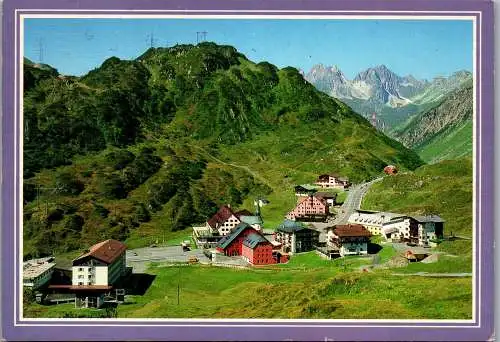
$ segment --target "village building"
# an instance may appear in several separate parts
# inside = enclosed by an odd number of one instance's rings
[[[433,245],[436,240],[443,237],[443,230],[444,220],[437,215],[423,216],[410,216],[401,214],[382,212],[369,212],[359,210],[351,216],[347,222],[361,224],[367,228],[373,235],[382,235],[386,241],[395,242],[408,242],[417,244],[421,246]]]
[[[290,220],[287,219],[277,227],[275,235],[275,241],[282,244],[281,245],[283,252],[292,254],[297,253],[311,251],[318,243],[320,234],[318,231],[308,228],[302,223]]]
[[[238,224],[243,223],[241,222],[247,223],[256,230],[261,231],[263,226],[263,221],[260,215],[251,213],[251,212],[245,209],[235,212],[231,209],[230,205],[224,205],[219,208],[218,212],[209,219],[204,226],[193,226],[193,238],[197,246],[201,248],[215,248],[218,244],[222,237],[226,236],[232,232]]]
[[[325,221],[329,214],[329,208],[326,201],[322,198],[312,195],[307,197],[302,198],[293,210],[287,214],[286,218],[290,220],[294,220],[305,221],[309,220],[314,221]]]
[[[317,192],[314,196],[320,199],[321,199],[330,207],[334,206],[336,203],[337,193],[333,192]]]
[[[418,231],[418,244],[421,246],[434,245],[437,239],[442,239],[444,235],[444,220],[440,217],[436,215],[430,215],[426,216],[412,216],[411,218],[417,223]]]
[[[396,223],[398,219],[406,217],[406,215],[402,214],[387,212],[381,212],[365,210],[357,209],[348,219],[348,223],[355,224],[360,224],[364,226],[373,235],[382,235],[383,231],[384,225],[390,222]]]
[[[125,244],[115,240],[110,239],[91,246],[87,252],[73,260],[72,271],[72,285],[69,290],[75,291],[76,295],[75,306],[92,307],[100,307],[104,301],[104,295],[109,292],[118,281],[127,274],[126,259],[126,248]]]
[[[23,286],[35,290],[40,288],[47,284],[50,281],[56,264],[53,262],[54,258],[52,257],[48,257],[46,258],[34,259],[23,262]]]
[[[251,233],[243,240],[242,247],[242,257],[248,262],[254,265],[261,265],[274,264],[278,262],[275,256],[273,256],[273,245],[265,238],[261,235],[257,233]]]
[[[208,220],[206,225],[210,230],[212,234],[217,234],[221,236],[228,235],[233,229],[235,227],[241,222],[234,212],[231,210],[230,205],[224,205],[220,207],[220,208],[216,214],[215,214]]]
[[[218,243],[216,247],[217,252],[224,254],[226,256],[242,256],[242,244],[244,239],[250,234],[255,233],[259,233],[252,227],[246,223],[239,223],[235,228],[230,234],[223,237]]]
[[[389,175],[393,175],[397,174],[398,170],[397,170],[396,166],[392,165],[389,165],[385,167],[383,171],[385,171],[383,172]]]
[[[368,245],[371,234],[368,230],[361,225],[357,224],[349,224],[345,225],[338,225],[327,228],[327,248],[330,254],[334,254],[338,251],[339,256],[352,255],[364,255],[368,254]]]
[[[344,189],[350,186],[349,179],[346,177],[341,176],[337,174],[323,174],[318,177],[318,180],[314,183],[322,188],[327,188]]]
[[[236,212],[235,215],[240,221],[241,222],[249,224],[251,226],[258,231],[262,231],[263,227],[263,221],[261,216],[252,213],[247,210],[243,210]]]
[[[315,186],[307,184],[301,184],[303,185],[299,185],[295,186],[294,191],[295,189],[295,195],[300,198],[301,197],[306,197],[312,195],[317,192],[317,186]]]
[[[381,230],[381,234],[385,239],[386,241],[393,242],[410,242],[417,243],[418,229],[416,222],[407,216],[402,216],[398,217],[395,217],[391,219],[384,223]]]

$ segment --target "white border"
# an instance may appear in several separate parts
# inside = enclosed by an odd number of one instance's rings
[[[473,262],[472,289],[473,295],[471,320],[428,320],[408,319],[404,320],[390,319],[280,319],[196,319],[192,318],[182,319],[165,318],[161,319],[117,319],[97,318],[91,319],[37,318],[23,318],[22,295],[18,300],[20,317],[19,322],[66,322],[70,324],[20,324],[17,319],[16,305],[14,305],[14,326],[124,326],[120,323],[141,322],[145,323],[158,322],[164,323],[169,322],[231,322],[253,322],[272,323],[285,321],[285,324],[269,325],[244,324],[240,325],[208,324],[130,324],[126,326],[149,327],[188,327],[192,326],[206,327],[344,327],[449,328],[480,328],[480,316],[476,311],[476,293],[481,298],[480,285],[478,294],[476,287],[476,243],[480,244],[481,236],[476,235],[476,209],[481,207],[476,205],[476,164],[477,152],[482,163],[481,153],[482,149],[481,142],[476,146],[477,134],[480,127],[480,119],[476,112],[476,105],[481,111],[481,65],[477,68],[476,52],[479,52],[479,62],[481,64],[481,36],[479,33],[479,51],[477,49],[477,18],[473,14],[477,15],[482,27],[482,11],[317,11],[273,10],[116,10],[72,10],[56,9],[52,10],[40,9],[19,10],[15,9],[15,71],[19,67],[20,72],[15,74],[15,118],[19,118],[19,127],[15,127],[14,132],[15,140],[21,148],[16,150],[14,155],[19,157],[20,170],[24,169],[22,156],[23,140],[18,130],[22,129],[23,99],[17,94],[23,94],[23,68],[24,44],[19,44],[20,54],[17,56],[17,24],[19,19],[20,26],[19,41],[23,43],[24,33],[24,19],[33,18],[59,18],[63,19],[74,18],[99,18],[168,19],[267,19],[340,20],[344,19],[355,20],[465,20],[473,21],[473,121],[474,125],[473,144],[473,235],[472,244]],[[303,15],[289,15],[285,17],[278,15],[230,15],[134,14],[18,14],[18,12],[36,12],[141,12],[145,13],[166,12],[189,13],[235,13],[239,12],[248,13],[399,13],[425,13],[425,15],[324,15],[307,16]],[[19,264],[15,265],[15,269],[19,274],[18,285],[14,276],[14,299],[17,291],[23,292],[22,277],[19,267],[22,263],[23,235],[14,234],[14,250],[17,251],[17,238],[19,238],[19,252],[16,259]],[[19,197],[14,209],[20,214],[14,217],[14,227],[19,227],[21,233],[23,221],[22,213],[18,208],[23,208],[22,197],[22,181],[20,181],[18,190]],[[343,323],[371,322],[376,323],[403,323],[403,325],[340,325],[336,322]],[[475,326],[471,325],[444,326],[434,325],[413,325],[417,323],[479,323]],[[333,323],[330,325],[289,325],[294,322],[301,323]],[[118,324],[80,324],[85,322],[115,322]],[[446,13],[465,14],[456,16],[434,15],[430,16],[428,13],[442,14]],[[476,89],[479,84],[479,103],[477,103]],[[15,163],[14,174],[20,176]],[[481,227],[481,215],[478,215],[478,222]],[[479,177],[478,182],[481,191],[481,182]],[[480,163],[479,176],[482,176]],[[481,274],[481,265],[479,265],[479,274]],[[17,119],[13,122],[17,126]]]

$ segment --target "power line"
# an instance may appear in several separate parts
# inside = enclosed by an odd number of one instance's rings
[[[206,39],[208,32],[206,31],[198,31],[196,32],[197,34],[197,43],[199,43],[205,41],[206,41]]]
[[[152,31],[147,37],[146,39],[149,44],[150,48],[153,48],[155,45],[157,40],[154,38],[154,34]]]
[[[44,49],[43,40],[44,39],[40,38],[38,44],[38,49],[35,51],[38,53],[39,57],[39,62],[42,63],[44,59]]]

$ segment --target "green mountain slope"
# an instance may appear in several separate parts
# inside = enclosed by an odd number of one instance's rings
[[[471,79],[459,89],[446,96],[440,103],[431,109],[422,112],[415,116],[403,127],[395,134],[398,140],[407,146],[417,151],[423,159],[429,162],[434,162],[445,159],[450,159],[472,154],[472,124],[473,102],[473,85]]]
[[[473,137],[473,125],[471,121],[468,121],[451,128],[452,129],[441,132],[436,135],[424,145],[416,149],[416,151],[424,161],[431,163],[434,163],[439,161],[459,158],[472,155]]]
[[[461,159],[442,161],[435,164],[419,167],[413,172],[408,172],[384,178],[382,182],[373,185],[363,200],[362,208],[374,210],[383,210],[418,215],[437,214],[445,220],[445,236],[454,235],[472,238],[472,161],[469,157]],[[440,249],[470,258],[472,245],[470,240],[458,240],[456,241],[445,241],[440,245]]]
[[[344,104],[317,91],[293,68],[278,69],[267,62],[255,64],[231,47],[202,42],[198,46],[180,45],[169,48],[150,49],[136,60],[124,61],[114,57],[107,60],[98,68],[81,77],[43,76],[25,91],[24,188],[24,255],[29,256],[73,251],[105,238],[124,239],[131,248],[180,235],[181,231],[213,214],[219,205],[227,203],[253,211],[253,199],[258,196],[270,197],[271,204],[264,209],[264,219],[269,228],[281,220],[294,203],[292,186],[298,182],[312,182],[318,173],[335,171],[343,173],[358,181],[378,175],[386,164],[395,164],[404,170],[417,168],[423,163],[415,153],[377,131],[365,120]],[[38,69],[25,68],[25,77],[33,77]]]

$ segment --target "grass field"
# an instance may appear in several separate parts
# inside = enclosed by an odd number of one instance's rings
[[[137,318],[162,317],[178,318],[324,318],[341,319],[354,318],[373,319],[392,318],[467,319],[471,317],[472,298],[470,278],[458,278],[454,279],[418,277],[418,282],[413,278],[390,275],[396,270],[379,270],[367,273],[357,271],[361,265],[369,264],[370,258],[354,257],[329,261],[321,258],[314,252],[297,254],[288,264],[246,269],[222,268],[198,265],[166,267],[161,264],[153,264],[147,273],[157,276],[144,296],[128,296],[126,302],[118,307],[118,317]],[[74,309],[72,303],[48,307],[31,303],[24,315],[34,317],[61,317],[69,315],[99,315],[93,310]],[[435,272],[438,266],[423,265]],[[410,273],[418,270],[413,266],[405,270]],[[397,268],[398,273],[404,272],[405,268]],[[179,285],[179,304],[177,290]]]
[[[417,152],[424,161],[431,163],[435,163],[447,159],[455,159],[461,157],[472,155],[472,148],[473,126],[472,122],[466,122],[458,127],[454,127],[451,132],[447,131],[438,135],[424,145],[416,149]]]

